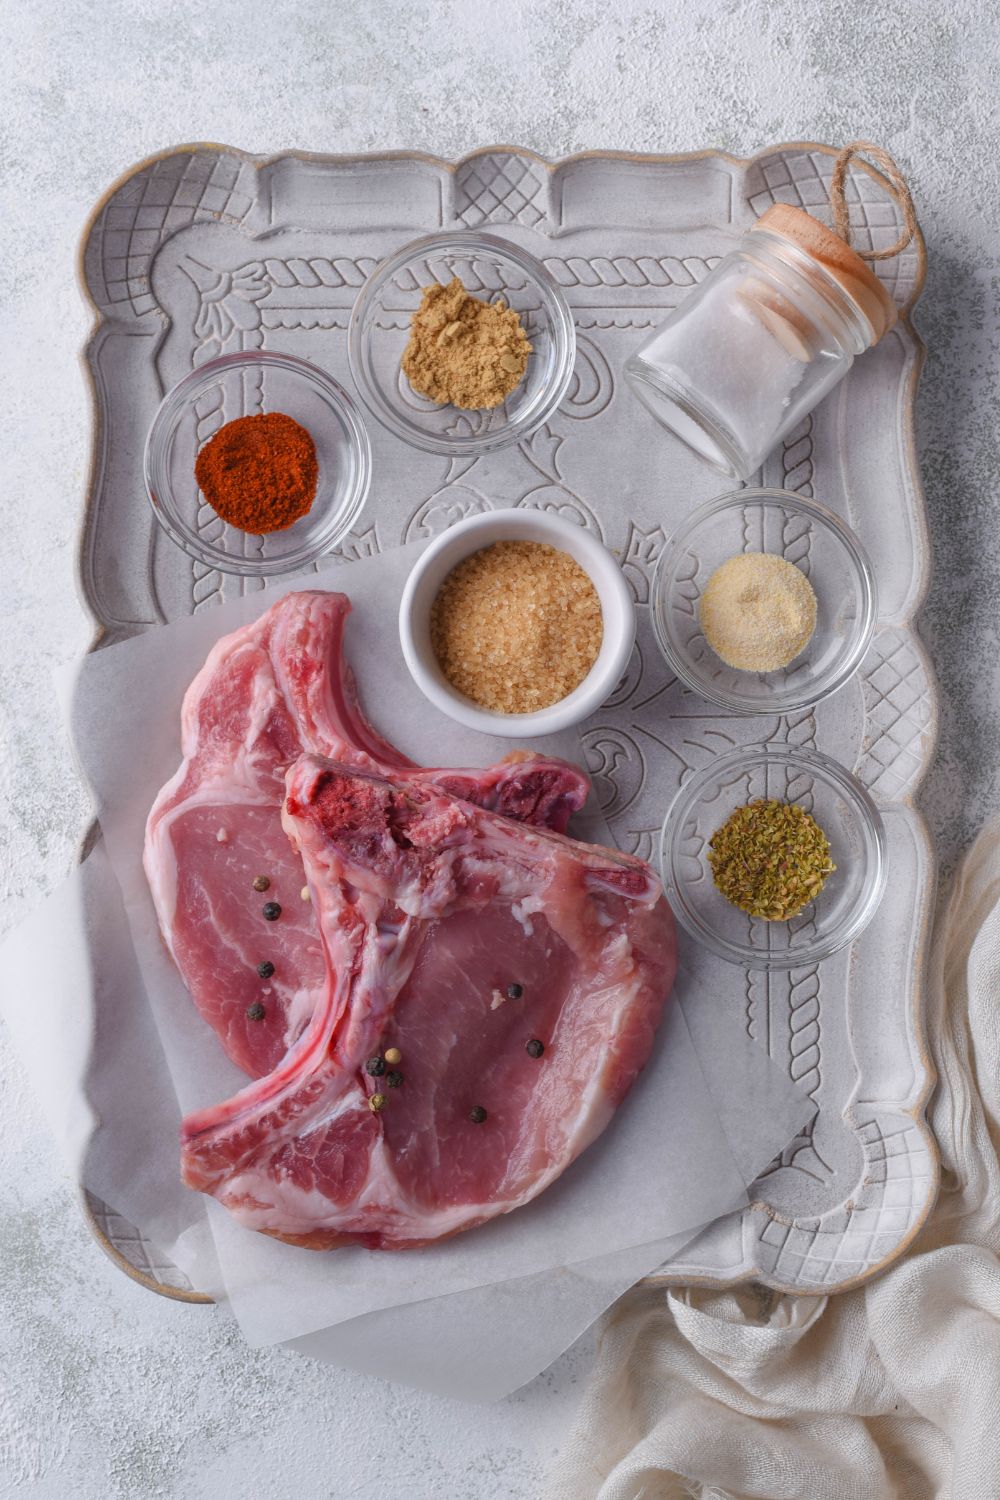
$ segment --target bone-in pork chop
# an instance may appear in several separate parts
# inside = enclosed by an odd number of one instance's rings
[[[416,783],[427,782],[516,819],[562,829],[587,796],[588,782],[580,770],[561,761],[521,755],[484,771],[420,770],[375,731],[364,716],[343,650],[343,632],[351,602],[339,593],[307,591],[287,595],[252,624],[219,641],[185,696],[182,714],[182,764],[156,800],[148,820],[144,861],[164,940],[199,1010],[216,1032],[229,1057],[251,1076],[270,1074],[313,1016],[324,993],[324,961],[314,910],[300,895],[305,883],[301,860],[281,828],[285,769],[305,750],[374,770],[403,769]],[[267,923],[261,913],[269,901],[281,906],[281,919]],[[270,880],[266,892],[252,889],[258,875]]]
[[[274,1071],[222,1105],[191,1115],[183,1125],[183,1176],[189,1185],[213,1195],[247,1226],[316,1249],[352,1243],[379,1249],[406,1249],[446,1237],[525,1204],[548,1186],[603,1129],[645,1063],[675,974],[676,952],[672,918],[654,872],[640,860],[519,823],[419,783],[404,771],[382,776],[307,753],[288,772],[283,827],[303,859],[322,945],[323,985],[308,1027]],[[382,1065],[393,1048],[401,1055],[390,1071]]]

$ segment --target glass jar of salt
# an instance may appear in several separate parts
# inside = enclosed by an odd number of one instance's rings
[[[888,292],[859,254],[839,236],[805,211],[777,203],[743,236],[738,246],[696,287],[624,366],[632,388],[656,418],[723,473],[748,481],[771,450],[845,376],[856,356],[874,345],[895,322],[898,310]]]

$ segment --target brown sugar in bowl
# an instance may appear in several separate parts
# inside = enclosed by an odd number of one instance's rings
[[[594,536],[580,526],[548,512],[524,508],[485,512],[465,519],[436,538],[418,560],[407,581],[400,606],[399,623],[402,651],[412,677],[432,705],[466,727],[509,738],[525,739],[555,732],[586,719],[611,695],[625,671],[635,640],[635,612],[632,596],[616,559]],[[535,542],[569,555],[590,579],[600,604],[601,637],[594,661],[577,685],[558,700],[529,711],[505,712],[481,706],[450,682],[434,650],[432,623],[434,604],[446,579],[461,562],[499,542]]]
[[[435,656],[450,685],[480,706],[495,712],[523,714],[547,707],[567,697],[584,679],[599,655],[603,634],[603,616],[597,592],[589,574],[564,550],[533,540],[494,541],[460,561],[444,579],[431,608],[431,638]]]

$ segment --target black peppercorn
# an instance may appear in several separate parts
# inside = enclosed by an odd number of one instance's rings
[[[262,911],[264,919],[270,922],[276,921],[280,917],[282,909],[279,903],[272,901],[264,904]]]
[[[387,1087],[395,1089],[400,1087],[403,1083],[404,1079],[402,1073],[398,1071],[391,1071],[385,1075],[385,1083]]]
[[[259,1021],[264,1019],[266,1013],[264,1005],[259,1002],[255,1002],[247,1008],[246,1013],[248,1019],[252,1021]]]
[[[481,1105],[475,1105],[469,1112],[469,1120],[473,1123],[480,1124],[486,1121],[487,1117],[487,1111]]]
[[[510,983],[506,989],[506,994],[508,999],[515,1000],[521,998],[524,992],[522,984],[516,983]]]
[[[381,1055],[376,1055],[368,1059],[365,1065],[367,1073],[371,1076],[379,1077],[383,1075],[386,1067],[384,1059]]]
[[[266,960],[261,962],[257,966],[257,970],[258,976],[262,979],[268,979],[275,973],[275,967],[273,962]]]
[[[264,892],[270,887],[270,881],[268,877],[264,875],[257,875],[252,882],[252,887],[255,892]]]
[[[540,1058],[544,1052],[544,1044],[538,1038],[533,1038],[526,1043],[526,1050],[529,1056],[535,1059]]]

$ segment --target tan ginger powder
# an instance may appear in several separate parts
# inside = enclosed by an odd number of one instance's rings
[[[516,312],[501,301],[488,303],[471,296],[457,277],[446,286],[436,285],[424,288],[420,305],[412,319],[410,339],[400,364],[412,388],[433,401],[466,409],[488,409],[498,406],[523,379],[532,347]]]
[[[567,554],[547,544],[523,541],[501,541],[482,549],[459,563],[445,579],[431,609],[431,642],[439,664],[451,685],[480,706],[503,714],[529,713],[558,702],[579,685],[595,663],[603,638],[603,620],[599,598],[589,575]]]
[[[710,647],[729,667],[752,672],[769,672],[785,667],[804,650],[814,632],[817,615],[817,600],[811,585],[801,570],[781,556],[765,553],[745,553],[730,558],[713,572],[702,594],[699,607],[701,628]]]

